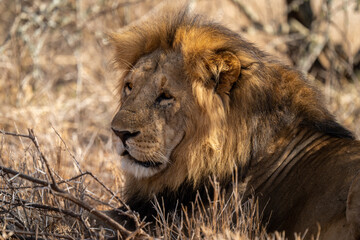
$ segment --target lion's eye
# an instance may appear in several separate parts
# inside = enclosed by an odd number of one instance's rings
[[[174,101],[174,97],[168,93],[167,92],[163,92],[156,100],[156,102],[160,103],[161,105],[168,104],[172,103]]]
[[[131,91],[133,87],[133,84],[129,82],[125,83],[125,85],[124,90],[126,95],[128,95]]]
[[[161,98],[166,100],[167,99],[171,99],[172,97],[170,94],[165,92],[166,93],[162,93],[160,96]]]

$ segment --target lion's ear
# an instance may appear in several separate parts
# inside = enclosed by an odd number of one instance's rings
[[[220,96],[229,95],[231,89],[233,85],[237,80],[240,74],[241,66],[240,61],[234,53],[228,51],[224,51],[216,54],[210,59],[209,63],[209,67],[212,74],[212,79],[214,82],[214,88],[215,92],[219,94]]]

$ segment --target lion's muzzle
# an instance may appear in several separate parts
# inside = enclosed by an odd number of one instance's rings
[[[138,131],[132,132],[132,133],[128,131],[119,131],[114,128],[112,128],[112,129],[116,136],[118,136],[122,142],[125,147],[127,146],[126,143],[127,140],[134,137],[138,136],[141,133]]]

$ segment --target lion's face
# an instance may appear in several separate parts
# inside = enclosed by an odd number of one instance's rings
[[[191,97],[189,94],[190,85],[186,84],[184,72],[181,70],[182,60],[177,54],[167,54],[155,52],[147,56],[141,58],[127,74],[122,82],[120,92],[121,97],[120,104],[120,108],[113,120],[111,125],[114,132],[119,138],[118,147],[118,152],[121,157],[121,165],[124,171],[133,175],[138,178],[150,177],[161,171],[171,164],[171,156],[172,152],[184,137],[185,131],[184,106]]]

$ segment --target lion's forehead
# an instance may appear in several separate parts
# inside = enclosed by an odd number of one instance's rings
[[[157,68],[158,62],[158,57],[154,56],[145,56],[147,57],[140,58],[138,62],[135,67],[137,70],[144,71],[148,72],[153,71]]]
[[[131,78],[134,78],[134,81],[143,81],[144,84],[154,84],[158,87],[173,85],[173,87],[180,88],[184,86],[186,78],[183,69],[183,60],[181,54],[174,52],[168,53],[164,53],[154,52],[150,54],[140,58],[133,70]]]

